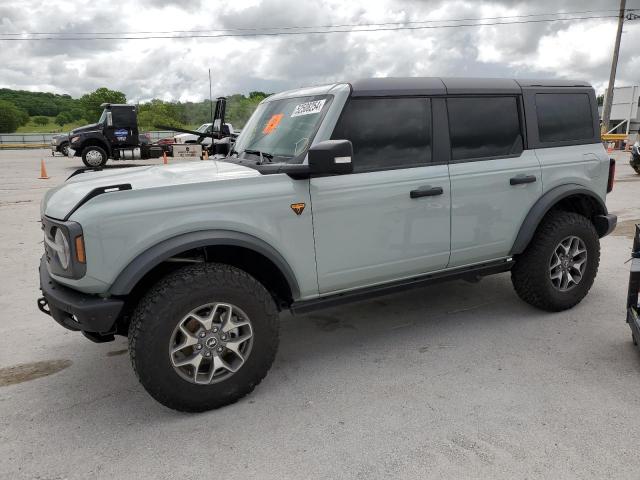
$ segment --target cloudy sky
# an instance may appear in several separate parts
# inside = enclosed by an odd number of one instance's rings
[[[207,68],[212,70],[214,96],[254,90],[273,92],[295,87],[369,76],[445,76],[562,77],[589,80],[599,92],[604,90],[608,78],[616,25],[615,18],[481,27],[257,37],[128,40],[28,41],[0,41],[0,87],[66,93],[75,97],[102,86],[124,91],[131,102],[151,99],[198,100],[208,97]],[[72,34],[91,32],[104,32],[149,32],[147,36],[167,35],[159,32],[199,30],[215,36],[222,29],[242,29],[393,22],[409,22],[614,9],[618,7],[618,0],[541,0],[533,1],[385,0],[216,0],[74,0],[1,0],[0,5],[0,34],[46,32]],[[640,20],[625,24],[616,85],[640,84]],[[640,0],[627,0],[627,8],[640,8]],[[615,12],[599,12],[594,15],[615,15]]]

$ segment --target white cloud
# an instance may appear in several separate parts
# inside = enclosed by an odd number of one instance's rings
[[[208,96],[208,68],[212,69],[214,96],[256,90],[270,91],[366,76],[393,76],[414,75],[437,76],[575,77],[588,80],[601,91],[608,80],[611,46],[615,32],[615,19],[485,27],[278,37],[127,40],[12,42],[0,41],[0,87],[52,91],[77,96],[102,86],[124,91],[132,101],[156,98],[186,100],[199,100]],[[0,32],[106,32],[190,30],[416,21],[499,16],[611,8],[611,2],[591,0],[540,0],[535,3],[503,0],[482,1],[354,0],[347,2],[336,0],[305,2],[298,0],[235,0],[231,2],[215,2],[208,0],[112,0],[108,3],[92,0],[70,1],[4,0],[0,6]],[[640,68],[635,47],[640,39],[640,29],[630,21],[625,28],[618,84],[640,83]]]

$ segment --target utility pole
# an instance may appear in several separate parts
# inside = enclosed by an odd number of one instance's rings
[[[607,133],[610,120],[614,89],[615,78],[616,74],[621,38],[625,16],[626,0],[620,0],[620,9],[618,21],[618,25],[613,55],[609,82],[604,104],[602,122],[603,133]]]

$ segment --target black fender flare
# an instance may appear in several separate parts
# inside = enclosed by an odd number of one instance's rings
[[[560,201],[571,196],[585,196],[592,200],[596,208],[595,215],[598,216],[607,215],[607,208],[603,200],[592,191],[578,184],[565,184],[552,189],[539,198],[529,211],[521,226],[511,250],[510,255],[515,255],[521,253],[525,250],[532,238],[539,224],[550,209]],[[600,235],[603,236],[610,232],[600,232],[595,218],[592,218]]]
[[[255,251],[270,260],[282,273],[288,284],[294,299],[299,297],[299,287],[294,273],[290,266],[280,253],[265,241],[251,235],[235,231],[221,230],[204,230],[179,235],[163,241],[151,247],[139,255],[122,270],[112,285],[109,291],[112,295],[126,295],[130,293],[138,282],[152,269],[169,258],[184,251],[196,248],[219,245],[243,247]]]

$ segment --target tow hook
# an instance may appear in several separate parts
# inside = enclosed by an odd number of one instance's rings
[[[37,299],[37,305],[40,311],[48,315],[52,315],[51,314],[49,307],[48,302],[45,297],[41,297]]]

